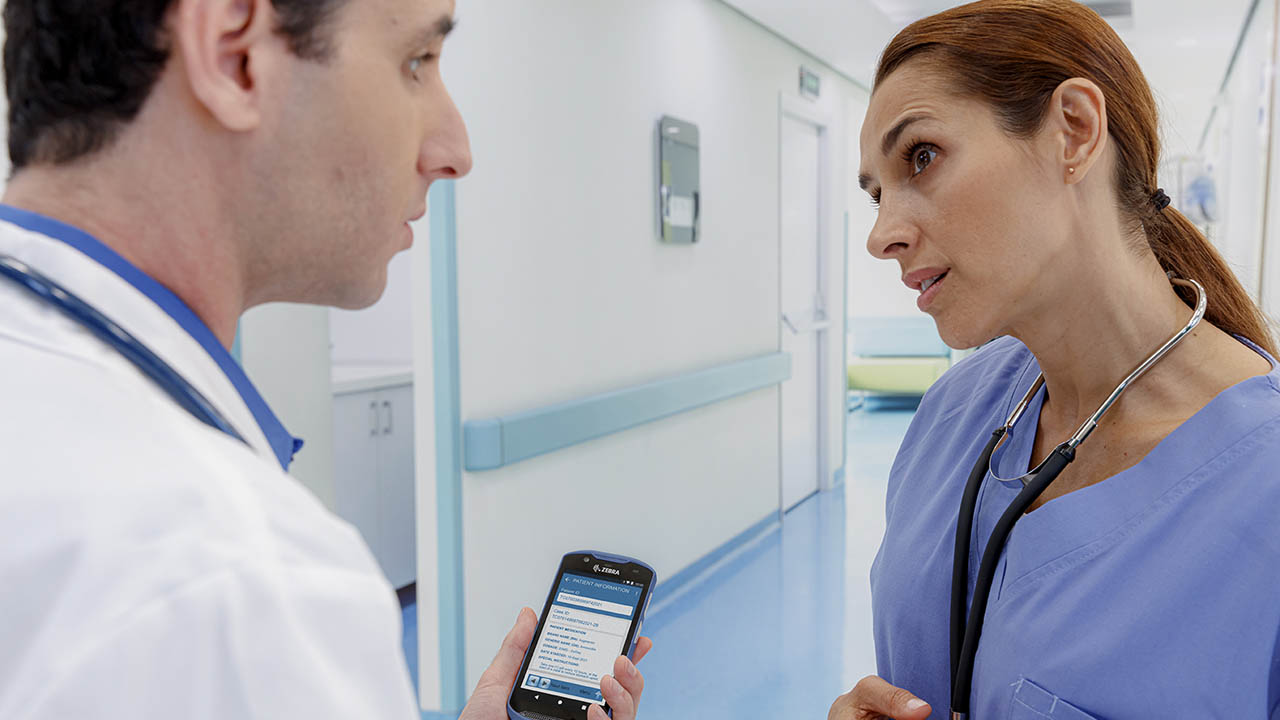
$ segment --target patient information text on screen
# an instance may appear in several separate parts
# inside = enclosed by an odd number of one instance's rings
[[[622,653],[627,633],[642,592],[642,587],[566,573],[557,587],[542,634],[535,648],[523,685],[525,689],[600,704],[604,702],[599,688],[601,676],[612,673],[614,660]]]

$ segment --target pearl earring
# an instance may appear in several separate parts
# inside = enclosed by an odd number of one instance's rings
[[[1069,174],[1074,174],[1075,172],[1075,168],[1073,167],[1069,167],[1068,170]]]

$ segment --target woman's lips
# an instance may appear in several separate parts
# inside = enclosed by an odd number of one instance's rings
[[[944,272],[943,274],[930,284],[923,291],[917,300],[917,307],[922,311],[926,311],[934,302],[938,294],[948,279],[949,273]]]

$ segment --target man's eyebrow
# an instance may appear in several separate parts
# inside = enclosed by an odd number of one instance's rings
[[[452,32],[456,27],[457,23],[455,19],[449,16],[443,16],[421,31],[415,36],[414,43],[414,47],[420,47],[431,44],[437,40],[442,39]]]
[[[929,119],[929,115],[915,114],[908,116],[899,122],[891,129],[886,133],[882,141],[882,155],[888,155],[891,150],[907,127],[917,122]]]

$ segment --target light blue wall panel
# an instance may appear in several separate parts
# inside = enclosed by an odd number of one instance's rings
[[[429,191],[432,311],[436,444],[437,519],[439,584],[438,588],[442,702],[445,711],[459,711],[466,702],[464,623],[464,575],[463,570],[460,405],[460,377],[458,343],[457,280],[455,186],[453,181],[436,181]]]

